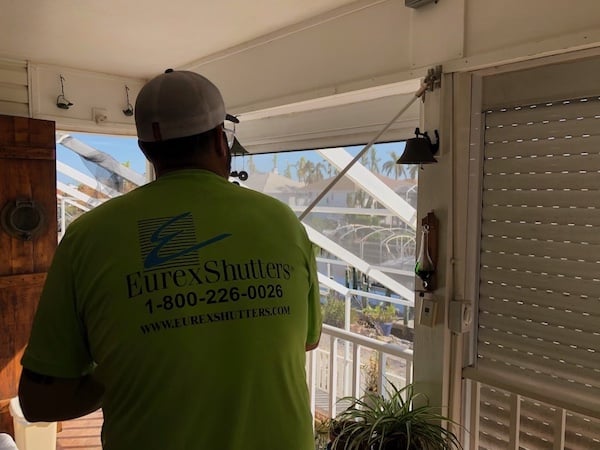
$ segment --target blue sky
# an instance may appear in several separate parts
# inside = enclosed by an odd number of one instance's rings
[[[139,148],[135,137],[113,136],[76,133],[69,133],[75,138],[97,149],[109,154],[122,163],[129,162],[131,168],[141,174],[146,172],[146,160]],[[311,151],[287,152],[277,154],[277,169],[282,175],[288,163],[294,165],[301,156],[316,163],[323,160],[319,155]],[[57,159],[62,162],[88,175],[92,175],[79,155],[61,145],[57,145]],[[376,144],[375,147],[382,164],[389,159],[391,151],[398,155],[403,151],[404,143],[389,143],[387,144]],[[263,155],[253,155],[253,161],[258,171],[269,172],[273,167],[273,154],[265,154]],[[248,161],[247,157],[234,159],[233,169],[241,170],[247,166]],[[355,154],[363,148],[362,146],[346,147],[351,154]]]
[[[71,136],[99,150],[106,152],[122,163],[129,161],[132,169],[139,173],[145,173],[146,169],[145,164],[145,159],[137,144],[137,139],[133,137],[111,136],[87,134],[70,133]],[[90,176],[90,172],[82,161],[81,157],[71,150],[66,148],[61,145],[57,145],[57,160],[58,160]]]

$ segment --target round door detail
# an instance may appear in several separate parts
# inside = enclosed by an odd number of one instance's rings
[[[22,240],[30,240],[40,233],[43,227],[45,218],[42,210],[33,200],[15,200],[7,203],[3,208],[0,214],[1,225],[5,232],[12,236]]]

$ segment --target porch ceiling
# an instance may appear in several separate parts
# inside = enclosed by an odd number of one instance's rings
[[[247,2],[224,0],[217,2],[186,0],[167,2],[160,0],[147,0],[142,3],[117,0],[105,0],[101,2],[75,2],[71,0],[9,0],[3,3],[0,19],[0,57],[32,60],[37,62],[138,78],[148,78],[170,66],[178,67],[295,24],[309,20],[357,1],[353,0],[262,0]]]

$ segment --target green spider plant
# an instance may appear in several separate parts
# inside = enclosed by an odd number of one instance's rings
[[[336,417],[333,421],[331,430],[333,450],[445,450],[462,449],[458,437],[452,432],[444,428],[441,422],[450,420],[437,412],[438,408],[429,405],[429,399],[423,394],[415,393],[412,384],[399,389],[390,383],[392,388],[386,397],[369,391],[360,400],[352,397],[344,399],[352,401],[352,405]]]

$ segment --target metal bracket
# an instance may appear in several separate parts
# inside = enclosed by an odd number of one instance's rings
[[[422,101],[425,102],[426,91],[432,92],[436,89],[441,87],[442,66],[440,65],[435,66],[435,67],[428,69],[427,74],[422,82],[426,85],[426,90],[421,97]]]

